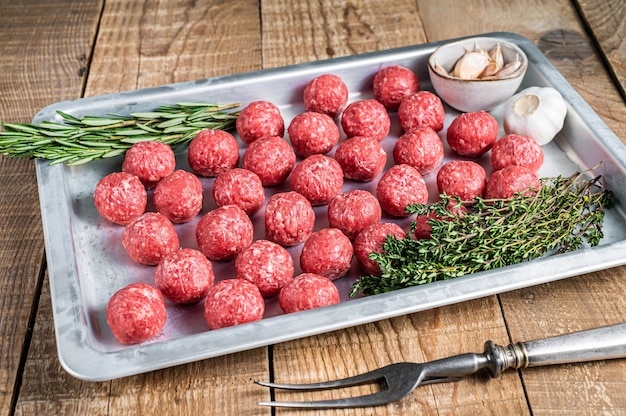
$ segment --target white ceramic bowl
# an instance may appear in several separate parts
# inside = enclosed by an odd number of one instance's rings
[[[489,110],[505,101],[517,91],[525,75],[528,65],[528,58],[521,48],[515,44],[501,39],[490,37],[474,37],[441,45],[431,54],[428,60],[428,70],[433,87],[438,96],[451,107],[463,112],[471,112],[483,110]],[[450,73],[459,59],[464,55],[466,49],[473,50],[476,45],[488,51],[494,48],[500,43],[505,65],[519,58],[521,65],[517,70],[508,76],[499,78],[464,80],[451,75],[441,74],[435,70],[435,63]]]

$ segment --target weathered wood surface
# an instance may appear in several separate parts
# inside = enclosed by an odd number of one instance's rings
[[[180,0],[175,2],[105,1],[6,2],[0,1],[0,121],[28,122],[41,107],[62,100],[335,57],[493,31],[513,31],[532,39],[620,138],[626,142],[626,107],[619,91],[623,88],[623,35],[623,5],[619,2],[519,1],[374,1],[370,2],[273,0],[229,2]],[[622,321],[626,318],[626,268],[621,267],[574,278],[285,343],[150,373],[108,382],[94,383],[77,380],[62,370],[57,357],[48,283],[46,278],[36,181],[32,161],[0,158],[0,410],[1,414],[91,414],[95,415],[140,414],[272,414],[254,403],[270,398],[268,392],[252,384],[252,380],[273,377],[280,381],[305,381],[327,379],[366,371],[387,363],[404,360],[423,361],[469,351],[481,351],[484,340],[491,339],[498,343],[531,339]],[[460,383],[424,386],[398,403],[374,409],[319,412],[279,411],[275,414],[459,414],[624,414],[626,409],[623,387],[626,364],[624,360],[509,372],[494,381],[478,375]],[[276,395],[280,398],[306,397],[299,394]],[[369,387],[360,387],[350,393],[368,391]],[[622,87],[613,79],[621,75]],[[588,36],[586,24],[595,41]]]

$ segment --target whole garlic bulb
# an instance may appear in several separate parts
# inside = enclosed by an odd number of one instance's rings
[[[516,134],[533,138],[538,144],[542,146],[550,142],[562,128],[567,111],[566,102],[556,89],[549,87],[529,87],[508,99],[505,105],[503,121],[504,129],[507,134]]]

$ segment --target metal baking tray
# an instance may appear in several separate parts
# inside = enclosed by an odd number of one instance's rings
[[[361,324],[565,278],[626,263],[626,217],[623,203],[626,199],[626,147],[528,39],[512,33],[489,33],[481,36],[492,36],[517,43],[529,56],[529,67],[522,86],[551,86],[559,90],[569,104],[564,128],[554,141],[544,147],[545,163],[538,176],[567,175],[603,162],[599,171],[616,197],[616,206],[607,212],[603,240],[599,246],[455,279],[368,297],[348,299],[349,288],[360,272],[355,261],[349,275],[336,281],[342,295],[342,302],[338,305],[286,315],[282,315],[275,299],[268,300],[265,317],[261,321],[212,331],[204,323],[201,304],[189,307],[168,305],[168,321],[163,332],[156,338],[140,345],[125,346],[116,341],[106,323],[105,308],[109,297],[117,290],[134,281],[153,282],[153,267],[135,265],[127,256],[120,243],[122,227],[113,225],[100,218],[92,203],[92,194],[98,180],[108,173],[121,170],[121,157],[70,167],[37,161],[36,166],[42,214],[58,352],[62,366],[76,378],[94,381],[109,380]],[[297,65],[93,97],[58,103],[44,109],[35,116],[33,123],[49,120],[61,121],[55,111],[60,110],[78,116],[151,110],[160,105],[181,102],[247,103],[261,98],[279,105],[287,126],[294,116],[303,111],[301,100],[303,88],[309,80],[322,73],[334,73],[343,78],[350,91],[350,101],[372,97],[371,85],[374,74],[383,66],[397,63],[413,69],[421,80],[421,89],[430,89],[426,61],[430,53],[442,42],[438,42]],[[196,221],[176,226],[183,246],[198,247],[193,233]],[[232,262],[214,262],[217,278],[232,277]],[[201,215],[215,207],[210,193],[211,179],[203,179],[205,202]],[[383,143],[390,156],[394,140],[401,132],[393,113],[391,135]],[[262,211],[253,217],[256,238],[263,238]],[[325,207],[317,207],[316,229],[326,226]],[[425,176],[432,200],[437,198],[434,173]],[[186,154],[184,148],[177,153],[179,167],[186,168]],[[447,108],[446,127],[458,113]],[[492,113],[501,122],[502,107],[493,109]],[[375,189],[375,182],[358,185],[371,191]],[[297,264],[298,246],[291,249]],[[358,186],[347,182],[346,188]]]

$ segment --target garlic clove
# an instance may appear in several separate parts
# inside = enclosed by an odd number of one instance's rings
[[[477,79],[489,63],[489,55],[484,50],[480,51],[472,51],[466,50],[465,54],[457,61],[453,70],[452,75],[457,78],[464,79]]]
[[[435,72],[436,72],[443,76],[449,76],[449,75],[448,71],[436,62],[434,62],[434,68]]]
[[[519,60],[519,56],[516,56],[516,60],[509,63],[503,66],[495,75],[500,78],[506,77],[511,75],[514,73],[519,69],[521,65],[521,61]]]
[[[497,44],[497,46],[489,52],[489,63],[480,75],[479,78],[485,78],[495,76],[503,67],[504,63],[504,59],[501,48],[500,44]]]

